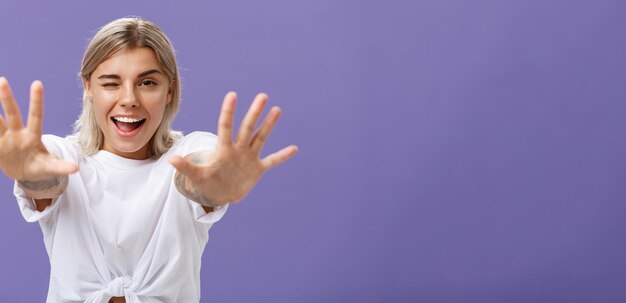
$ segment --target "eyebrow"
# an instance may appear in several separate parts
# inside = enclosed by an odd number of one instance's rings
[[[98,79],[121,79],[121,77],[119,75],[115,74],[103,74],[98,77]],[[139,74],[138,77],[139,78],[143,77],[156,73],[161,74],[161,72],[160,71],[156,69],[152,69],[152,70],[145,71]]]

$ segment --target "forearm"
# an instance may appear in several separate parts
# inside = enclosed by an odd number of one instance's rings
[[[69,178],[66,174],[62,176],[53,176],[40,180],[32,181],[34,180],[17,180],[18,185],[25,193],[29,197],[35,199],[50,199],[55,198],[61,195],[66,189],[68,184]]]
[[[176,187],[180,194],[181,194],[190,200],[200,204],[208,211],[206,208],[213,208],[226,204],[228,203],[221,203],[213,201],[213,200],[205,195],[199,190],[195,187],[189,178],[177,172],[175,176],[175,183]]]
[[[228,203],[227,201],[220,201],[214,197],[210,197],[199,188],[185,175],[177,171],[175,175],[175,184],[178,191],[188,199],[202,205],[207,211],[212,208],[224,205]],[[207,151],[202,151],[189,154],[184,158],[195,164],[202,165],[205,160]]]

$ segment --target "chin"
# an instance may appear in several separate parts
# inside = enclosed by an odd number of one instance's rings
[[[135,144],[128,142],[122,142],[118,144],[113,144],[112,148],[113,147],[118,155],[124,157],[136,159],[141,158],[145,159],[148,158],[148,153],[147,142],[143,144]]]

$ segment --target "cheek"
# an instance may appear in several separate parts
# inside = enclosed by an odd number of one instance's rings
[[[106,117],[106,112],[102,106],[102,104],[98,102],[93,102],[93,111],[96,119],[100,124]]]
[[[145,100],[144,105],[147,112],[148,112],[154,123],[159,124],[163,118],[164,113],[167,105],[166,92],[151,92],[151,94],[145,94]]]
[[[92,103],[93,110],[96,120],[99,124],[106,122],[107,116],[110,111],[112,107],[113,103],[108,100],[107,99],[100,96],[98,97],[94,96]]]
[[[160,105],[153,108],[151,112],[151,115],[153,122],[156,126],[154,127],[158,127],[158,125],[160,125],[163,119],[165,111],[165,107],[164,105]]]

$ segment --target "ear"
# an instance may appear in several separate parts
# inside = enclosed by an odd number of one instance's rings
[[[83,86],[85,91],[88,95],[90,100],[93,100],[93,96],[90,89],[91,88],[89,80],[83,80]]]
[[[173,91],[175,83],[175,80],[172,80],[168,90],[167,97],[166,105],[170,103],[172,101]]]

